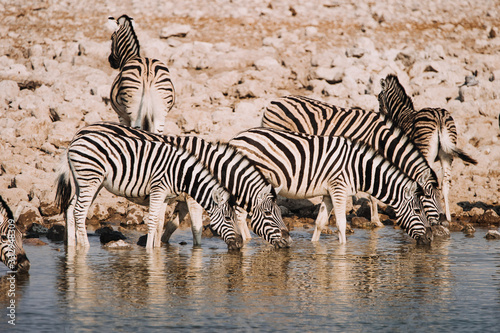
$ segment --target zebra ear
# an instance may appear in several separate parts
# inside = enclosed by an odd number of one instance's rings
[[[118,28],[118,24],[115,18],[110,16],[106,24],[106,28],[111,32],[113,32],[117,30]]]
[[[217,205],[220,205],[225,203],[229,200],[230,196],[229,193],[222,188],[218,188],[212,192],[212,196],[214,201]]]
[[[276,187],[275,186],[275,190],[276,194],[280,194],[279,193],[283,187],[282,183],[280,186]]]
[[[408,200],[412,198],[415,194],[417,190],[418,185],[416,182],[412,182],[409,186],[405,187],[404,192],[404,196],[405,200]]]
[[[384,78],[383,77],[380,81],[382,91],[386,89],[386,82]]]
[[[262,201],[271,193],[272,189],[272,185],[270,184],[268,185],[258,193],[257,198],[260,201]]]
[[[430,180],[431,176],[431,171],[428,169],[427,169],[418,177],[417,181],[420,186],[425,187],[425,184]]]

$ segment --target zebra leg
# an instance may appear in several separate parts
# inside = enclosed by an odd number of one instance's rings
[[[161,241],[162,237],[161,237],[164,225],[166,208],[167,208],[167,203],[164,203],[160,210],[157,228],[156,233],[155,244],[161,244]]]
[[[73,247],[76,246],[76,238],[75,221],[74,212],[76,200],[76,194],[71,200],[70,204],[66,212],[66,242],[67,246]]]
[[[147,238],[146,249],[150,250],[161,245],[159,239],[156,235],[160,217],[159,216],[161,212],[165,213],[165,204],[164,202],[166,198],[167,192],[154,191],[152,190],[150,194],[150,202],[148,224],[148,234]]]
[[[443,175],[442,180],[442,192],[444,200],[445,206],[445,212],[447,221],[451,221],[451,216],[449,204],[449,200],[448,196],[451,185],[451,171],[452,157],[444,154],[440,154],[439,157],[442,168]]]
[[[311,241],[315,242],[320,240],[319,239],[322,231],[328,224],[330,213],[333,207],[331,199],[329,196],[323,196],[323,200],[320,206],[319,212],[317,218],[315,222],[315,228]]]
[[[187,196],[186,201],[190,215],[191,221],[191,225],[193,236],[193,246],[201,246],[201,239],[203,228],[203,207],[196,202],[193,198]]]
[[[188,209],[186,203],[186,202],[181,201],[177,201],[176,207],[173,214],[173,218],[168,222],[165,228],[165,230],[162,237],[161,236],[161,241],[165,243],[168,243],[171,236],[175,230],[177,230],[180,224],[188,213]]]
[[[375,197],[371,196],[370,195],[371,209],[371,222],[375,224],[377,227],[381,227],[385,226],[381,223],[378,212],[378,201]]]
[[[86,189],[86,194],[82,195],[81,191],[76,200],[75,204],[74,213],[74,217],[76,224],[76,237],[77,245],[83,247],[90,247],[86,230],[86,218],[91,204],[92,204],[94,197],[94,191]],[[96,194],[99,191],[95,191]]]
[[[346,227],[347,221],[346,217],[347,195],[345,185],[339,181],[332,184],[329,189],[330,194],[336,220],[337,227],[339,232],[339,244],[346,244]]]
[[[237,206],[235,211],[237,215],[237,222],[240,233],[242,236],[244,242],[251,239],[252,237],[249,230],[247,222],[247,215],[248,215],[247,211]]]

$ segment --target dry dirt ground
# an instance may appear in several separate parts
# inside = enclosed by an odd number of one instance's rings
[[[466,165],[460,160],[454,161],[451,203],[454,220],[498,225],[500,210],[500,145],[499,141],[500,81],[500,1],[432,0],[410,1],[285,0],[279,1],[112,1],[0,0],[0,188],[0,192],[27,227],[34,222],[49,226],[64,221],[54,205],[55,183],[60,157],[77,129],[96,121],[117,119],[109,104],[109,88],[117,72],[107,64],[111,33],[107,17],[127,14],[134,18],[143,55],[161,59],[169,65],[176,91],[176,104],[168,116],[167,129],[168,133],[199,135],[211,140],[227,140],[242,130],[259,125],[263,107],[269,99],[288,94],[306,95],[345,107],[356,106],[377,111],[376,95],[380,90],[379,80],[389,73],[396,73],[419,109],[428,106],[447,108],[455,118],[459,137],[458,146],[480,161],[477,166]],[[96,200],[89,215],[92,221],[121,220],[134,225],[142,220],[143,209],[103,192]],[[463,85],[466,76],[475,75],[476,85]],[[310,213],[310,206],[301,210]]]

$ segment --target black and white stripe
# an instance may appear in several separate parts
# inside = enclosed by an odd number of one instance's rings
[[[289,247],[292,241],[289,235],[287,228],[282,219],[281,211],[276,202],[276,191],[266,180],[260,171],[243,155],[237,152],[234,148],[222,143],[214,144],[200,138],[192,136],[165,136],[153,134],[145,131],[107,122],[103,122],[87,126],[85,131],[106,132],[115,133],[119,135],[144,140],[164,142],[181,148],[191,153],[206,166],[225,188],[234,196],[236,204],[246,212],[240,215],[240,224],[246,223],[247,212],[251,216],[250,225],[255,233],[277,247]],[[171,224],[166,230],[167,234],[162,239],[167,240],[175,229]],[[202,223],[201,216],[198,222],[191,216],[192,223]],[[188,204],[191,213],[192,206],[188,200]]]
[[[249,158],[264,174],[273,185],[282,187],[279,194],[289,198],[299,199],[320,196],[324,198],[316,223],[316,227],[312,240],[317,241],[323,228],[327,225],[331,209],[334,209],[338,228],[340,233],[339,242],[345,243],[346,218],[345,213],[347,196],[360,191],[368,193],[394,208],[398,218],[398,222],[405,231],[419,242],[427,243],[430,241],[428,223],[419,198],[423,189],[394,165],[367,145],[341,137],[314,136],[298,133],[267,128],[256,128],[240,133],[229,143]]]
[[[430,165],[439,159],[442,169],[442,190],[445,204],[446,218],[449,222],[451,219],[448,196],[451,184],[451,166],[454,157],[458,157],[464,161],[476,165],[477,161],[468,155],[456,146],[457,140],[457,132],[453,117],[447,110],[440,108],[426,108],[419,110],[415,110],[411,99],[406,93],[404,88],[399,82],[397,76],[390,74],[385,79],[381,79],[382,90],[378,96],[380,112],[386,115],[399,127],[408,135],[425,157]]]
[[[23,247],[22,238],[22,234],[17,227],[12,212],[7,204],[0,195],[0,259],[11,271],[27,271],[30,267],[30,263]]]
[[[104,187],[113,194],[125,197],[133,202],[149,206],[147,249],[160,246],[160,233],[162,229],[167,199],[186,193],[199,203],[208,213],[211,219],[211,226],[224,240],[230,249],[240,248],[243,242],[235,224],[235,215],[230,194],[212,175],[208,169],[187,151],[166,143],[148,141],[107,132],[88,131],[84,127],[75,136],[68,148],[63,163],[63,169],[59,175],[56,199],[61,210],[67,212],[66,222],[68,231],[68,245],[75,245],[75,239],[79,245],[88,246],[85,221],[89,207],[100,189]]]
[[[111,53],[108,58],[111,67],[121,71],[113,82],[110,95],[112,107],[119,117],[120,123],[125,125],[139,128],[156,133],[163,133],[166,115],[173,105],[176,97],[169,70],[165,64],[159,60],[140,56],[140,46],[132,24],[132,19],[125,14],[116,20],[118,28],[112,35]]]
[[[428,220],[432,224],[438,223],[443,213],[437,188],[437,177],[422,154],[405,133],[389,120],[378,113],[367,111],[357,108],[347,109],[302,96],[286,96],[271,101],[266,108],[263,115],[262,126],[272,128],[322,136],[340,136],[366,143],[376,150],[423,187],[425,195],[421,198],[424,205]],[[381,225],[378,215],[377,203],[372,200],[372,221]]]

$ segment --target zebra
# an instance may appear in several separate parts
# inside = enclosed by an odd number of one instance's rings
[[[206,166],[234,197],[236,201],[238,216],[240,225],[246,222],[246,214],[251,216],[250,224],[255,233],[276,247],[289,247],[292,242],[287,228],[282,219],[281,210],[276,202],[277,198],[276,191],[266,180],[260,171],[244,156],[226,144],[220,143],[214,144],[195,136],[169,136],[159,135],[109,122],[100,122],[86,127],[81,133],[100,132],[107,132],[136,139],[162,142],[179,147],[191,153]],[[196,202],[186,200],[191,217],[192,223],[201,226],[202,222],[201,216],[198,212]],[[178,222],[168,224],[162,239],[167,242],[172,233],[176,230]],[[250,237],[247,229],[243,229],[242,235],[244,241]],[[200,226],[194,230],[201,230]]]
[[[334,209],[341,244],[346,243],[346,218],[345,213],[347,196],[362,191],[370,194],[381,201],[392,206],[396,212],[398,222],[405,231],[420,244],[429,244],[433,236],[419,197],[423,191],[422,187],[372,148],[363,143],[354,141],[343,137],[317,136],[268,128],[253,128],[237,135],[228,143],[248,157],[262,172],[273,185],[282,187],[280,195],[294,199],[300,199],[318,196],[329,196],[329,200],[324,200],[320,208],[312,241],[318,241],[321,233],[327,224],[331,210]]]
[[[65,152],[57,182],[56,201],[62,212],[66,212],[67,240],[68,246],[75,246],[75,234],[77,244],[85,247],[89,246],[86,230],[85,221],[89,208],[102,186],[112,193],[126,198],[136,203],[149,206],[148,231],[146,249],[160,246],[160,232],[163,228],[163,221],[165,213],[165,200],[186,193],[199,203],[208,213],[211,219],[211,227],[227,242],[229,250],[242,248],[242,240],[235,223],[234,200],[226,189],[220,185],[207,168],[190,153],[173,145],[127,137],[107,132],[87,131],[84,127],[76,135]]]
[[[157,133],[163,133],[166,116],[174,104],[175,98],[175,93],[169,70],[165,64],[159,60],[140,56],[140,46],[132,24],[132,18],[122,14],[116,21],[117,29],[111,36],[111,51],[108,60],[112,68],[121,70],[113,82],[110,94],[112,108],[118,115],[120,123],[125,125],[139,128]],[[109,20],[116,20],[111,16]]]
[[[368,111],[358,108],[346,109],[304,96],[286,96],[270,101],[263,113],[262,126],[272,128],[322,136],[340,136],[363,142],[371,146],[403,171],[411,178],[419,183],[424,189],[424,195],[421,199],[430,224],[436,224],[443,220],[444,214],[440,201],[437,177],[422,154],[405,133],[388,119],[378,113]],[[378,214],[378,204],[371,196],[371,211],[372,221],[382,227]]]
[[[451,166],[454,157],[458,157],[465,162],[476,165],[477,161],[464,152],[456,146],[457,140],[457,132],[453,117],[447,110],[440,108],[425,108],[417,111],[414,107],[411,98],[406,94],[405,90],[399,81],[396,75],[388,74],[385,79],[381,79],[381,91],[378,96],[379,106],[379,111],[391,119],[399,127],[406,133],[423,154],[430,165],[439,159],[442,169],[442,179],[441,186],[445,204],[446,220],[451,222],[451,216],[448,197],[451,184]]]
[[[13,214],[9,207],[2,197],[0,195],[0,259],[11,271],[24,272],[28,271],[30,267],[30,262],[23,247],[22,238],[22,234],[17,227]]]

